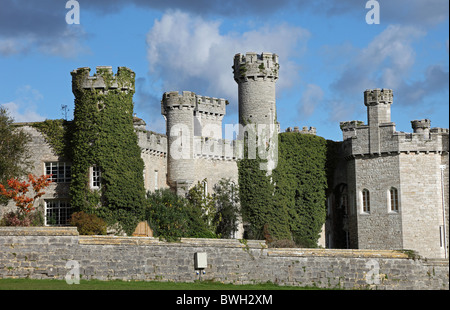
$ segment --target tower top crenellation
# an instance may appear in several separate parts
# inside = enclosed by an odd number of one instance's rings
[[[226,111],[226,106],[230,103],[224,99],[204,96],[196,95],[195,93],[188,91],[183,91],[181,94],[176,91],[164,93],[163,98],[161,104],[162,110],[162,114],[165,115],[168,108],[169,109],[187,107],[193,109],[198,112],[201,113],[219,115],[225,115]]]
[[[366,106],[373,106],[381,104],[393,104],[393,90],[391,89],[382,89],[376,88],[378,89],[369,89],[364,92],[364,102]]]
[[[266,53],[258,54],[254,52],[248,52],[245,54],[236,54],[234,58],[234,78],[236,82],[250,78],[262,78],[266,79],[268,78],[277,81],[279,74],[279,68],[278,55],[271,53]]]
[[[134,91],[135,83],[135,73],[130,69],[126,67],[118,67],[117,73],[115,76],[111,66],[96,66],[96,73],[92,76],[90,76],[91,69],[87,67],[78,68],[71,72],[72,78],[72,88],[74,92],[81,89],[113,89],[130,90]]]

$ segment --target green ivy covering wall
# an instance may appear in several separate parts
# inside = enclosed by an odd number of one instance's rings
[[[266,171],[259,170],[261,159],[245,159],[238,161],[241,204],[244,222],[249,223],[249,238],[265,239],[269,241],[276,240],[293,240],[297,245],[307,247],[316,247],[320,232],[326,218],[326,191],[327,187],[326,164],[327,149],[326,140],[318,136],[293,133],[280,133],[279,138],[278,164],[271,176],[266,176]]]
[[[146,203],[143,176],[144,166],[133,125],[133,110],[134,78],[127,70],[121,70],[114,81],[118,83],[118,88],[110,88],[113,77],[106,72],[97,72],[97,75],[102,75],[106,85],[106,89],[86,89],[79,86],[86,76],[85,72],[79,71],[73,75],[75,102],[72,143],[72,180],[70,190],[72,205],[76,211],[83,211],[96,214],[107,221],[109,225],[119,223],[121,227],[128,235],[132,234],[137,224],[143,217]],[[90,190],[89,169],[95,165],[101,168],[101,186],[99,190]],[[122,89],[124,85],[132,86],[126,90]]]

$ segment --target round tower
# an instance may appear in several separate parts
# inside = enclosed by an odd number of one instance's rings
[[[194,147],[194,111],[196,104],[196,94],[185,91],[181,94],[174,92],[170,92],[164,93],[161,105],[161,111],[166,120],[166,131],[168,139],[168,164],[167,168],[168,174],[168,182],[172,189],[176,190],[177,194],[182,196],[186,194],[195,178],[195,166],[193,161]]]
[[[74,119],[71,126],[72,179],[70,189],[71,203],[75,210],[89,210],[94,207],[102,207],[109,218],[118,222],[129,235],[135,230],[134,221],[142,216],[145,194],[143,175],[144,163],[141,157],[141,152],[133,124],[133,97],[135,89],[135,72],[125,67],[119,67],[116,74],[112,72],[112,67],[100,66],[96,68],[96,73],[90,76],[90,68],[80,68],[71,72],[72,78],[72,90],[75,96]],[[91,199],[99,195],[99,199]]]
[[[276,124],[276,93],[275,88],[278,78],[279,70],[278,55],[270,53],[256,54],[258,53],[249,52],[245,54],[236,54],[234,58],[234,78],[238,85],[239,99],[239,123],[243,126],[250,123],[255,124]]]
[[[422,120],[415,120],[411,121],[413,132],[418,134],[422,134],[425,138],[429,139],[430,135],[431,121],[428,119],[424,119]]]

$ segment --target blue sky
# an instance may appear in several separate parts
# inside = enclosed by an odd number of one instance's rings
[[[380,24],[366,24],[366,0],[317,0],[313,1],[285,0],[274,1],[262,0],[193,1],[183,0],[78,0],[80,7],[80,24],[67,25],[66,20],[66,0],[0,0],[0,104],[8,109],[17,122],[62,118],[61,105],[68,105],[71,120],[74,107],[70,71],[80,67],[91,67],[94,74],[96,66],[129,67],[136,73],[135,113],[146,121],[147,129],[164,133],[164,120],[160,113],[160,101],[164,92],[189,90],[201,95],[228,99],[230,103],[224,123],[237,123],[237,85],[233,79],[232,64],[235,53],[256,52],[273,52],[280,56],[280,76],[277,86],[277,103],[278,117],[282,130],[295,126],[316,126],[319,135],[331,140],[342,140],[339,121],[359,120],[366,121],[366,110],[363,103],[363,91],[372,88],[390,88],[394,90],[392,117],[398,131],[412,132],[410,120],[429,118],[433,127],[449,128],[449,0],[380,0]]]

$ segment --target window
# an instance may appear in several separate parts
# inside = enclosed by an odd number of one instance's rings
[[[72,214],[72,209],[69,202],[65,200],[46,200],[45,203],[46,207],[45,208],[45,224],[51,226],[65,226],[69,225],[69,220]]]
[[[49,163],[45,163],[45,174],[47,175],[51,175],[53,176],[49,179],[53,182],[58,183],[70,183],[71,181],[71,166],[69,163],[61,162],[47,162]]]
[[[399,212],[398,194],[398,190],[395,188],[391,188],[390,191],[390,211],[393,212]]]
[[[370,213],[370,194],[368,190],[366,189],[365,188],[362,192],[362,196],[363,212],[366,213]]]
[[[91,167],[91,173],[90,184],[92,189],[99,189],[101,186],[101,171],[100,167],[96,166],[92,166],[94,167]]]
[[[202,182],[203,190],[203,198],[206,198],[208,194],[208,184],[206,179]]]
[[[154,177],[154,187],[155,191],[158,190],[158,172],[159,171],[155,170]]]

